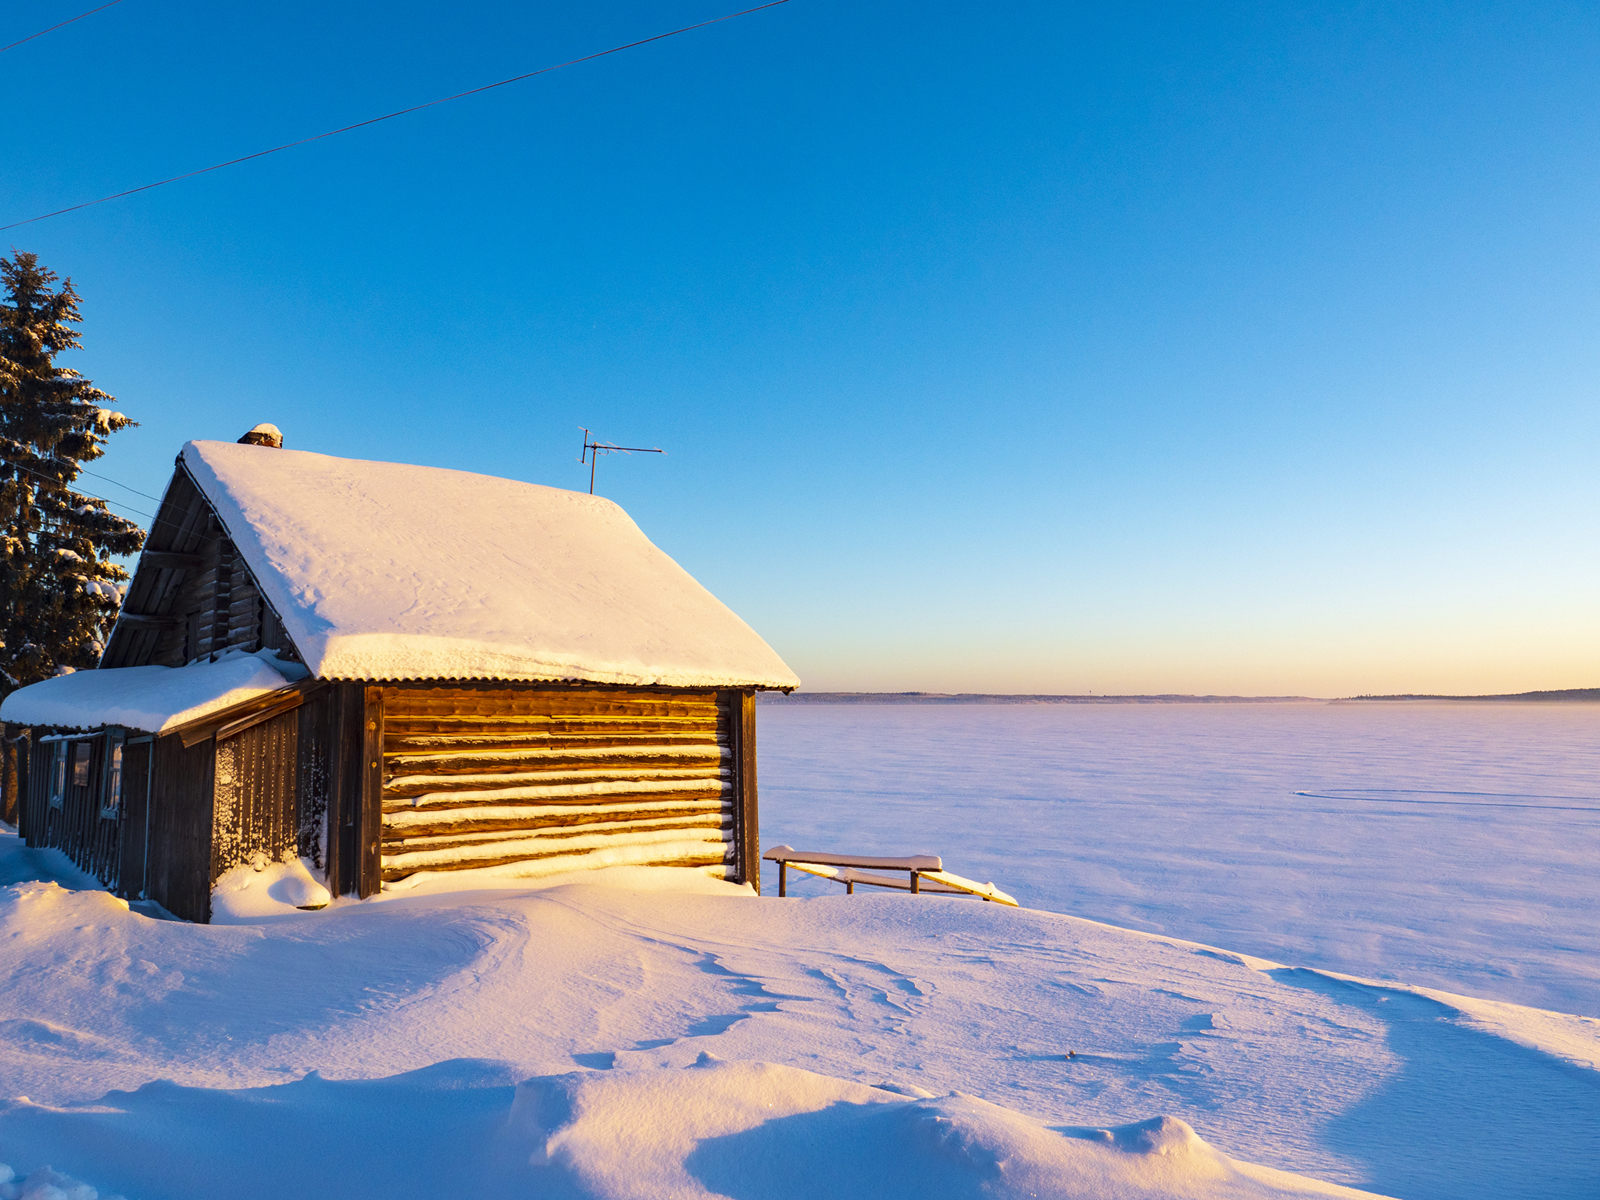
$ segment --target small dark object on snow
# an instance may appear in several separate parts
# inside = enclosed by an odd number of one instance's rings
[[[1068,1060],[1075,1059],[1075,1052],[1069,1050],[1064,1057]]]
[[[283,436],[280,430],[275,425],[268,423],[258,424],[237,440],[239,443],[277,448],[283,448]]]

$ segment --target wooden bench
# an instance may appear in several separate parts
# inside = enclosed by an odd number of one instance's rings
[[[1019,906],[1016,900],[990,883],[979,883],[943,870],[942,858],[933,854],[897,857],[846,855],[815,851],[798,851],[784,844],[769,849],[762,857],[779,865],[779,898],[785,897],[787,872],[790,867],[808,874],[844,883],[848,894],[853,894],[856,884],[905,890],[917,895],[925,890],[936,894],[969,895],[1012,906]],[[904,882],[895,877],[870,873],[878,870],[905,871],[908,877]]]

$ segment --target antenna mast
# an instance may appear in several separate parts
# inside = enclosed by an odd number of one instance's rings
[[[623,447],[607,442],[591,440],[589,428],[583,428],[583,456],[579,461],[591,466],[591,474],[589,494],[593,495],[595,486],[595,471],[599,456],[603,453],[621,452],[629,454],[637,452],[666,454],[664,450],[657,448]]]

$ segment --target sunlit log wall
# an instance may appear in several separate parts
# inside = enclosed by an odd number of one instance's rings
[[[390,882],[420,872],[519,864],[518,874],[541,874],[608,865],[664,865],[721,868],[730,879],[742,877],[740,825],[754,818],[753,746],[747,788],[741,774],[740,741],[748,697],[738,692],[625,689],[450,687],[382,687],[381,878]]]

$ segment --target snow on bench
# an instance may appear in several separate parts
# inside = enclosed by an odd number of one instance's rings
[[[940,894],[965,894],[1012,906],[1019,906],[1017,901],[991,883],[980,883],[943,870],[942,858],[933,854],[897,857],[842,855],[829,852],[797,851],[785,844],[769,849],[762,857],[779,864],[779,897],[786,897],[786,874],[789,867],[808,874],[845,883],[847,894],[853,894],[855,884],[906,890],[919,895],[923,890]],[[907,880],[871,873],[863,868],[907,871]]]

